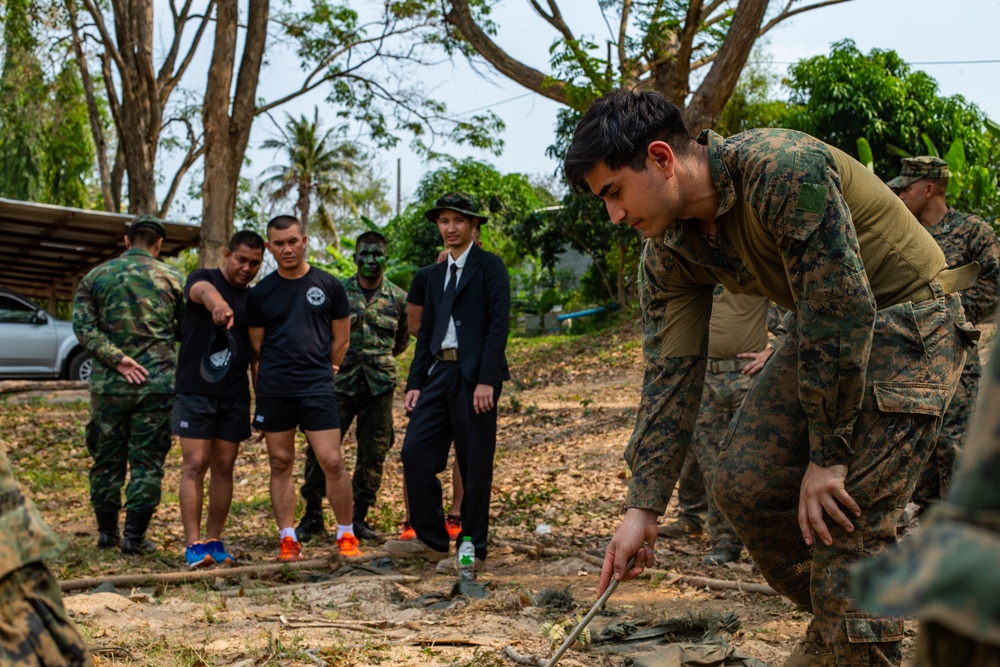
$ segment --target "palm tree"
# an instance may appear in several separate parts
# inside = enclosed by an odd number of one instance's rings
[[[322,229],[331,235],[333,243],[340,250],[340,238],[331,209],[342,205],[356,211],[357,206],[352,197],[354,179],[367,170],[363,162],[369,157],[360,147],[350,141],[338,141],[336,135],[344,128],[333,128],[321,134],[318,108],[314,108],[314,117],[310,120],[304,115],[294,118],[289,115],[280,137],[264,140],[262,147],[283,151],[287,164],[270,166],[264,173],[271,174],[263,183],[274,202],[295,196],[295,213],[304,226],[308,226],[314,197],[318,205],[318,219]]]

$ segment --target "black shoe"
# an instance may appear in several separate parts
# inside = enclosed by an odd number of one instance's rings
[[[95,512],[99,531],[99,536],[97,542],[97,548],[107,548],[116,547],[120,544],[121,538],[118,525],[119,514],[117,510],[113,512]]]
[[[326,535],[326,531],[321,503],[318,504],[308,503],[306,511],[296,529],[296,535],[301,543],[305,543],[318,536]]]
[[[360,540],[375,541],[379,541],[380,537],[367,523],[366,521],[361,521],[355,520],[353,523],[353,527],[354,535]]]
[[[157,547],[155,543],[145,539],[145,534],[154,512],[153,510],[143,512],[127,510],[123,535],[120,547],[122,553],[131,555],[152,553],[156,551]]]
[[[704,557],[703,564],[710,566],[719,566],[727,563],[739,561],[742,549],[715,548],[710,554]]]

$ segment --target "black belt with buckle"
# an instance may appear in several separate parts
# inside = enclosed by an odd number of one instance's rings
[[[458,361],[458,350],[455,348],[451,348],[447,349],[442,349],[435,355],[435,359],[441,361]]]

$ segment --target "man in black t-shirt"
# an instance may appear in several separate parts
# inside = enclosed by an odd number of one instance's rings
[[[190,568],[232,561],[220,538],[231,503],[233,488],[233,469],[240,442],[250,436],[250,399],[248,369],[251,357],[245,310],[249,284],[256,276],[262,263],[265,242],[261,236],[251,231],[241,231],[234,235],[225,251],[221,269],[197,269],[190,274],[185,287],[186,306],[182,341],[178,357],[173,418],[173,433],[180,437],[183,461],[179,494],[181,517],[187,546],[186,561]],[[205,542],[200,533],[204,477],[210,468],[211,472]]]
[[[337,519],[337,544],[342,557],[360,556],[352,524],[353,503],[351,480],[346,471],[341,443],[340,423],[333,377],[350,344],[350,311],[345,289],[337,278],[310,266],[305,260],[307,241],[300,222],[292,216],[277,216],[267,224],[267,246],[279,267],[251,290],[246,308],[251,346],[258,363],[255,426],[265,433],[269,457],[271,500],[280,535],[279,561],[301,560],[301,547],[294,528],[295,489],[292,480],[296,428],[302,426],[326,478],[326,493]]]

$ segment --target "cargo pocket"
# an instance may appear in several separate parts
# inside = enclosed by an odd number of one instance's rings
[[[875,382],[873,386],[874,399],[861,414],[855,425],[855,437],[852,443],[856,459],[849,465],[848,490],[856,489],[867,496],[867,503],[856,497],[863,506],[880,511],[890,511],[905,506],[921,471],[933,448],[950,395],[948,384],[929,383]]]
[[[849,667],[886,667],[899,664],[901,657],[901,641],[904,635],[904,626],[902,618],[877,616],[860,613],[846,613],[845,617],[846,629],[849,646]]]

